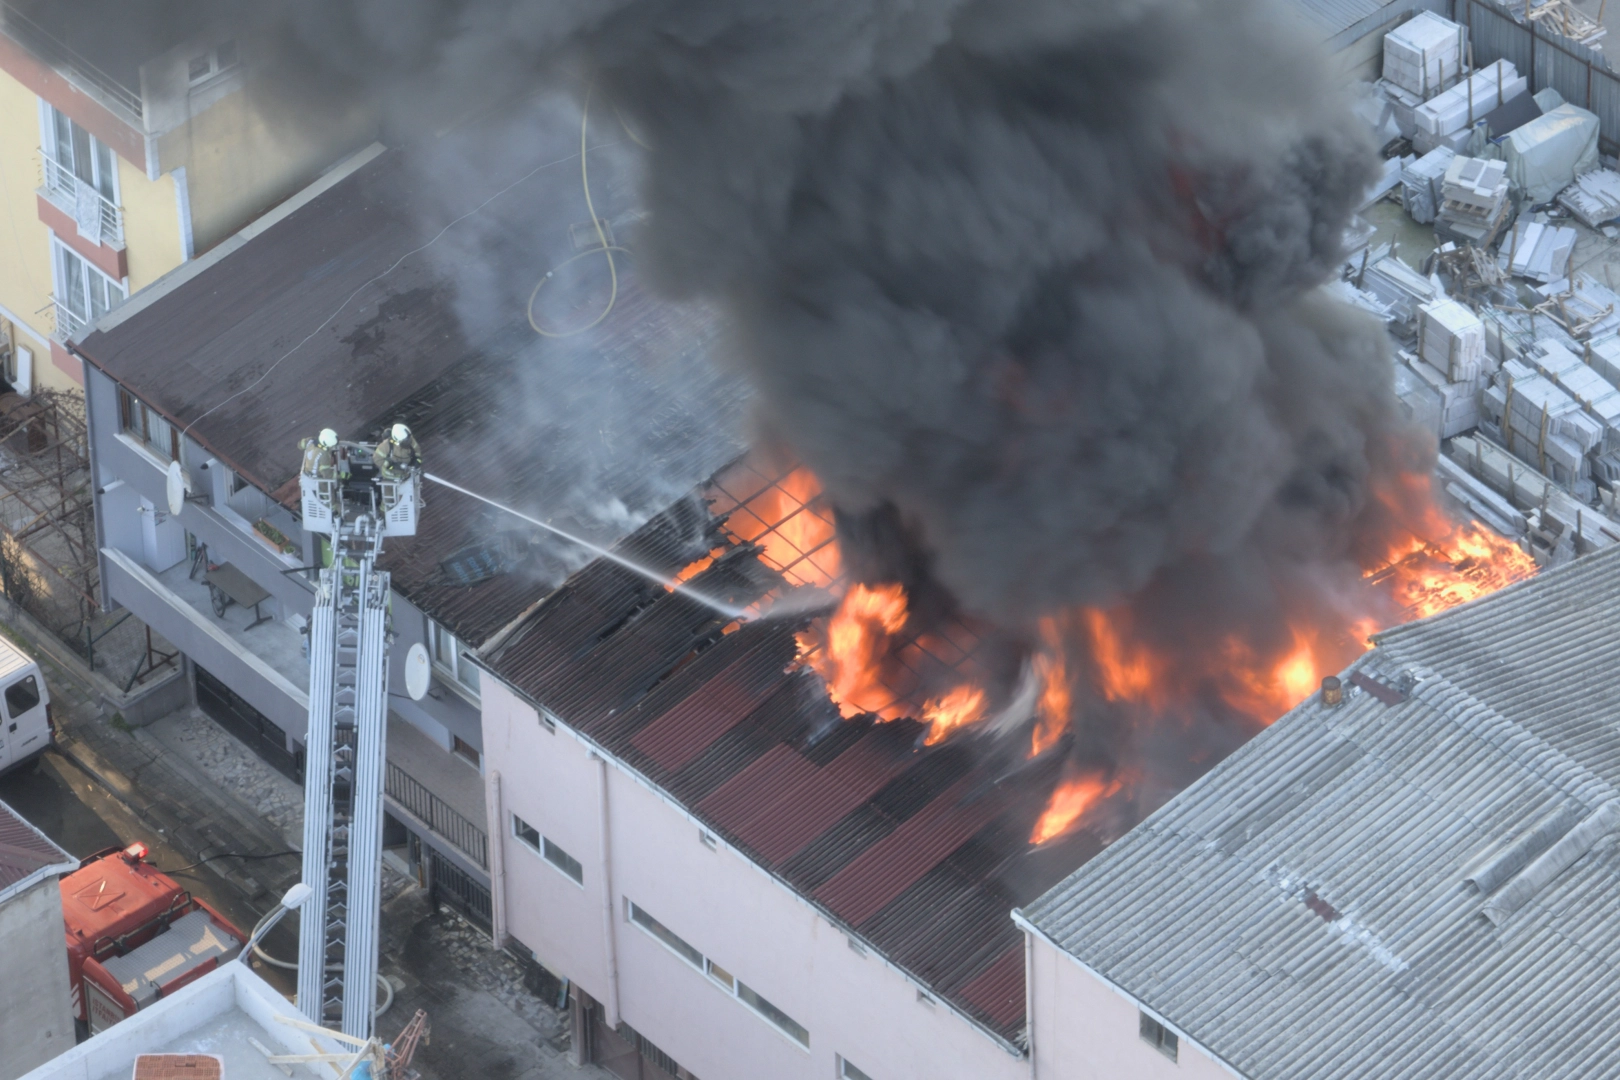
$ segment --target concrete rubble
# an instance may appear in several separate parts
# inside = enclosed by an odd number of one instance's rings
[[[1385,324],[1395,354],[1395,392],[1413,424],[1432,432],[1441,449],[1436,484],[1480,522],[1517,541],[1543,565],[1620,543],[1620,293],[1610,284],[1620,264],[1620,162],[1600,157],[1598,118],[1547,88],[1532,94],[1530,81],[1508,60],[1491,61],[1470,72],[1473,55],[1467,28],[1424,11],[1385,36],[1383,78],[1365,86],[1357,111],[1384,147],[1384,169],[1361,220],[1345,239],[1350,253],[1332,292]],[[1434,229],[1432,249],[1390,221],[1388,202],[1398,203],[1412,223]],[[1530,16],[1543,26],[1549,5],[1531,4]]]

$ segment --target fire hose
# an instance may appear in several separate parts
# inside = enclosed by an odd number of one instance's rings
[[[380,1017],[392,1007],[395,992],[390,981],[378,973],[377,982],[382,989],[384,997],[382,1003],[374,1008],[373,1018]],[[252,954],[262,961],[272,966],[287,970],[297,971],[298,965],[271,956],[265,952],[261,944],[254,944]],[[260,919],[249,936],[250,940],[262,928],[264,924],[275,912],[273,910]],[[341,965],[329,965],[326,970],[331,973],[341,971]]]

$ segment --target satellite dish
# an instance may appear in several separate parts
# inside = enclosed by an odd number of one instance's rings
[[[184,510],[185,501],[185,487],[182,468],[178,461],[171,461],[167,469],[166,484],[167,503],[170,514],[177,516]]]
[[[407,693],[412,700],[420,701],[425,695],[429,685],[431,673],[429,656],[425,645],[419,642],[412,645],[407,652],[404,664],[404,676]]]

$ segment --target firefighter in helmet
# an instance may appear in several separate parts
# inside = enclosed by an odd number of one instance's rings
[[[338,469],[337,455],[338,437],[333,429],[325,428],[316,439],[303,438],[298,445],[303,453],[302,468],[303,475],[322,479],[331,479],[336,477]]]
[[[404,478],[421,465],[421,456],[419,447],[408,427],[402,423],[395,423],[388,436],[376,445],[372,460],[382,479],[395,480]]]

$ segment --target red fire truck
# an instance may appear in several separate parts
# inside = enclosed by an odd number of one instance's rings
[[[78,870],[60,880],[75,1021],[87,1024],[90,1035],[103,1030],[237,956],[247,936],[211,907],[180,887],[174,880],[146,862],[147,848],[138,843],[87,859]]]

